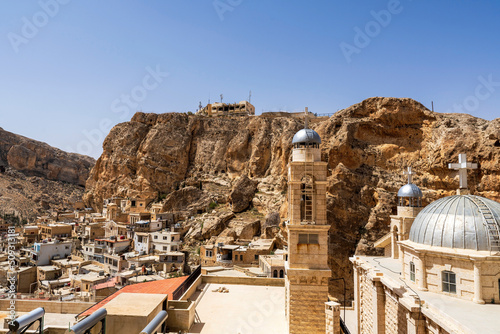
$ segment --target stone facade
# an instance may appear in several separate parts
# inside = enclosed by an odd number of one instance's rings
[[[294,143],[292,161],[289,165],[288,172],[289,221],[287,225],[288,239],[288,260],[285,264],[286,274],[286,313],[288,321],[289,333],[324,333],[326,321],[325,314],[325,304],[328,300],[328,284],[332,273],[328,265],[328,232],[330,227],[327,223],[326,216],[326,191],[327,163],[321,161],[318,145],[309,143]]]
[[[326,326],[326,330],[325,333],[328,334],[341,334],[340,321],[340,304],[335,302],[326,302],[325,305]]]
[[[408,241],[400,243],[402,250],[402,277],[415,283],[420,290],[434,292],[476,302],[481,304],[486,302],[500,304],[500,256],[490,254],[490,252],[482,251],[462,250],[458,253],[450,249],[444,249],[440,247],[424,246]],[[445,292],[442,287],[443,277],[443,272],[453,272],[456,276],[456,292]],[[414,263],[415,271],[414,277],[410,273],[410,263]]]

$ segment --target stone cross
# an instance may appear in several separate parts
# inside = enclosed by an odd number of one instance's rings
[[[308,107],[305,107],[305,123],[304,128],[307,129],[308,127]]]
[[[408,175],[408,184],[411,184],[412,182],[413,175],[416,173],[412,171],[412,167],[408,167],[407,171],[404,171],[404,175]]]
[[[452,163],[448,165],[448,168],[451,169],[458,170],[459,172],[459,179],[460,189],[466,189],[468,188],[467,177],[467,170],[470,169],[477,169],[479,164],[475,163],[467,162],[467,159],[466,154],[459,154],[459,163]]]

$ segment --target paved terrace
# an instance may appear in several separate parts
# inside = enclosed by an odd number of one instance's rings
[[[461,299],[435,293],[421,291],[411,282],[406,282],[419,296],[425,303],[422,308],[422,313],[432,319],[441,318],[446,322],[463,329],[466,333],[470,334],[474,333],[479,334],[500,333],[500,305],[496,304],[486,304],[482,305]],[[400,260],[396,260],[391,258],[377,257],[355,256],[381,272],[392,280],[398,285],[404,286],[400,279],[401,264]],[[407,289],[412,294],[411,290]]]
[[[197,313],[202,323],[195,323],[188,333],[215,334],[233,334],[237,333],[244,334],[270,333],[277,334],[287,333],[287,326],[285,314],[285,287],[206,283],[204,291],[200,296],[196,308]],[[220,288],[225,288],[230,291],[227,293],[213,292]]]

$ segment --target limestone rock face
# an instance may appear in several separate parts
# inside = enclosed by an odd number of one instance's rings
[[[251,202],[254,197],[257,187],[258,182],[251,180],[245,175],[244,175],[237,179],[229,198],[232,205],[232,211],[236,213],[242,212],[248,208]]]
[[[52,147],[45,143],[36,141],[4,130],[0,127],[0,164],[4,169],[10,167],[28,176],[37,176],[45,178],[49,180],[66,182],[74,185],[85,186],[89,173],[95,162],[93,158],[73,153],[68,153]]]
[[[411,165],[417,173],[414,182],[423,190],[426,204],[441,197],[454,194],[458,185],[457,172],[448,170],[447,164],[458,160],[458,153],[467,153],[470,160],[479,163],[480,169],[469,172],[469,182],[472,192],[495,200],[500,201],[500,119],[488,121],[467,115],[434,113],[413,99],[374,97],[337,112],[331,117],[311,117],[309,125],[320,134],[322,159],[328,162],[327,217],[331,225],[330,234],[329,257],[333,277],[345,277],[351,294],[352,266],[347,258],[355,254],[376,254],[373,243],[389,231],[390,215],[396,211],[396,191],[407,182],[402,170]],[[180,114],[153,114],[137,113],[130,122],[119,124],[113,128],[104,143],[104,151],[88,178],[85,200],[98,208],[103,199],[114,195],[129,196],[143,192],[150,193],[154,198],[159,194],[168,194],[184,184],[200,188],[221,203],[228,200],[240,177],[246,175],[258,183],[252,203],[253,209],[265,215],[271,212],[280,212],[281,218],[286,220],[287,165],[290,160],[292,136],[304,126],[303,118],[283,113],[249,117],[205,117]],[[285,230],[265,227],[261,232],[286,237]],[[329,292],[336,296],[342,291],[341,284],[332,283]],[[214,236],[225,231],[215,228],[209,233],[204,224],[205,236]],[[228,237],[235,236],[228,232]]]
[[[223,212],[222,214],[205,219],[203,225],[201,233],[204,239],[209,239],[214,236],[218,236],[227,226],[228,221],[235,217],[232,212]]]
[[[0,127],[0,212],[13,213],[23,220],[30,220],[41,214],[47,209],[62,210],[69,210],[73,208],[73,203],[80,201],[84,191],[83,187],[96,160],[89,157],[65,152],[41,142],[30,139],[4,130]]]

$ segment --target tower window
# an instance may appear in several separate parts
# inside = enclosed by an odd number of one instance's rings
[[[311,222],[314,220],[313,215],[314,208],[313,207],[314,186],[314,182],[312,177],[308,175],[303,177],[301,187],[301,200],[300,207],[301,221]]]
[[[318,234],[299,234],[299,237],[298,244],[319,244]]]
[[[413,282],[415,282],[415,266],[414,262],[410,262],[410,280]]]
[[[456,275],[454,272],[450,271],[443,271],[442,274],[442,288],[443,292],[456,293]]]

